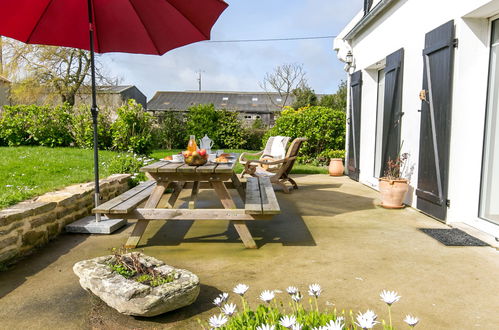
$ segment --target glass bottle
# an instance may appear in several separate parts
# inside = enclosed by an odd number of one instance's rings
[[[190,135],[190,137],[187,148],[188,151],[193,152],[197,150],[197,144],[194,135]]]

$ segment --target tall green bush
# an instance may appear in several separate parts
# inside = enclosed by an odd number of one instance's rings
[[[75,146],[82,148],[93,148],[93,125],[92,116],[90,111],[90,107],[85,105],[85,106],[74,107],[70,122],[70,132]],[[111,116],[110,111],[106,109],[101,109],[98,114],[98,144],[100,149],[110,149],[112,145],[111,122]]]
[[[316,106],[300,108],[296,110],[292,108],[285,108],[277,119],[274,127],[269,130],[265,135],[263,139],[264,143],[271,136],[279,135],[288,136],[292,138],[301,137],[305,137],[308,139],[302,146],[300,152],[301,159],[306,162],[312,162],[318,158],[324,151],[344,149],[346,117],[344,112],[324,107]]]
[[[225,110],[220,110],[217,115],[216,134],[216,143],[220,148],[238,149],[242,147],[245,143],[245,139],[241,121],[238,117],[237,112],[233,112]]]
[[[144,110],[140,104],[137,104],[135,100],[131,99],[127,104],[117,109],[117,120],[111,125],[112,133],[112,148],[119,151],[128,151],[147,155],[152,151],[153,143],[152,129],[153,125],[153,119],[151,115]]]
[[[17,105],[15,106],[5,106],[0,118],[0,137],[8,146],[29,145],[39,145],[52,147],[61,146],[68,146],[72,140],[69,130],[70,118],[70,107],[65,105],[54,107],[30,105]]]
[[[185,125],[184,119],[182,115],[172,112],[166,112],[161,114],[156,117],[156,123],[154,126],[153,135],[154,133],[154,147],[161,149],[168,149],[185,148],[185,140],[187,135]]]
[[[186,120],[187,133],[184,139],[184,143],[186,146],[189,136],[187,135],[195,135],[196,139],[201,139],[204,135],[208,135],[212,139],[216,137],[217,128],[218,114],[213,104],[202,104],[193,106],[188,109]]]

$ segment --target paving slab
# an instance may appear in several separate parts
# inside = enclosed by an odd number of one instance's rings
[[[197,319],[206,320],[218,310],[211,302],[219,292],[230,292],[237,283],[250,285],[248,300],[254,307],[262,290],[284,289],[290,285],[298,286],[303,292],[310,283],[320,283],[324,291],[319,301],[322,308],[336,308],[356,311],[374,309],[381,318],[387,319],[387,311],[378,294],[384,289],[396,290],[402,298],[391,308],[396,329],[408,328],[402,321],[406,314],[418,316],[422,321],[415,329],[499,329],[499,251],[494,247],[447,247],[418,230],[418,228],[449,228],[413,209],[389,210],[379,207],[378,192],[345,177],[330,177],[326,175],[299,175],[297,181],[301,188],[289,194],[276,193],[283,213],[271,220],[250,223],[249,228],[260,248],[253,250],[245,249],[233,227],[222,221],[174,222],[154,221],[149,225],[138,249],[175,267],[187,269],[198,275],[202,284],[199,298],[193,305],[149,319],[121,315],[81,288],[71,269],[75,262],[111,253],[109,249],[123,245],[132,229],[130,224],[111,235],[65,234],[0,274],[0,329],[200,329]],[[198,196],[205,201],[202,206],[219,207],[211,192],[202,190]],[[179,197],[188,203],[188,193]],[[287,299],[284,292],[280,298]]]

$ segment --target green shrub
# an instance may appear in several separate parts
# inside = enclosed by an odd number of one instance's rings
[[[308,140],[304,142],[300,150],[301,161],[308,162],[316,161],[326,151],[333,150],[344,149],[346,117],[344,112],[324,107],[316,106],[300,108],[296,110],[292,108],[285,108],[277,119],[274,127],[269,130],[264,136],[263,143],[271,136],[279,135],[288,136],[292,138],[301,137],[306,137]]]
[[[241,148],[245,144],[244,133],[241,122],[238,116],[237,112],[233,112],[225,110],[217,111],[216,133],[216,137],[215,139],[216,145],[222,148],[237,149]]]
[[[152,151],[153,145],[153,135],[152,137],[153,121],[152,116],[145,111],[140,104],[137,104],[135,100],[131,99],[127,104],[117,109],[117,113],[118,117],[115,122],[111,124],[112,134],[112,148],[119,151],[128,151],[147,155]]]
[[[179,114],[172,112],[166,112],[161,114],[156,117],[157,122],[154,126],[153,134],[154,136],[154,147],[160,149],[170,149],[185,148],[185,140],[187,135],[185,125],[184,118]]]
[[[69,106],[65,105],[54,107],[30,105],[17,105],[15,106],[5,106],[0,119],[0,137],[8,146],[31,145],[37,145],[53,147],[70,145],[72,139],[68,129],[70,121],[70,110]]]
[[[243,148],[247,150],[261,150],[265,147],[263,146],[262,145],[262,140],[267,131],[267,129],[260,129],[248,128],[244,130],[245,136],[245,140],[246,142]]]
[[[120,153],[115,156],[109,160],[109,162],[102,164],[107,168],[108,173],[115,174],[131,174],[131,185],[133,186],[137,185],[141,181],[147,180],[146,179],[145,175],[138,170],[142,167],[154,160],[148,158],[144,156],[140,156],[133,153],[130,152],[126,153]]]
[[[189,108],[186,118],[186,125],[187,131],[183,141],[183,145],[187,145],[189,135],[195,135],[197,140],[201,139],[204,135],[208,135],[211,139],[215,140],[217,133],[217,128],[218,114],[213,104],[200,104]]]
[[[89,106],[81,106],[73,108],[73,112],[71,116],[70,125],[70,133],[75,145],[81,148],[93,148],[93,126],[92,117]],[[104,109],[99,111],[98,116],[98,144],[100,149],[110,149],[112,145],[111,122],[111,115],[109,110]]]

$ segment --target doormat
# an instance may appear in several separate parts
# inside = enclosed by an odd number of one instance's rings
[[[447,229],[420,228],[419,228],[419,230],[423,232],[447,246],[490,246],[481,240],[476,238],[457,228]]]

